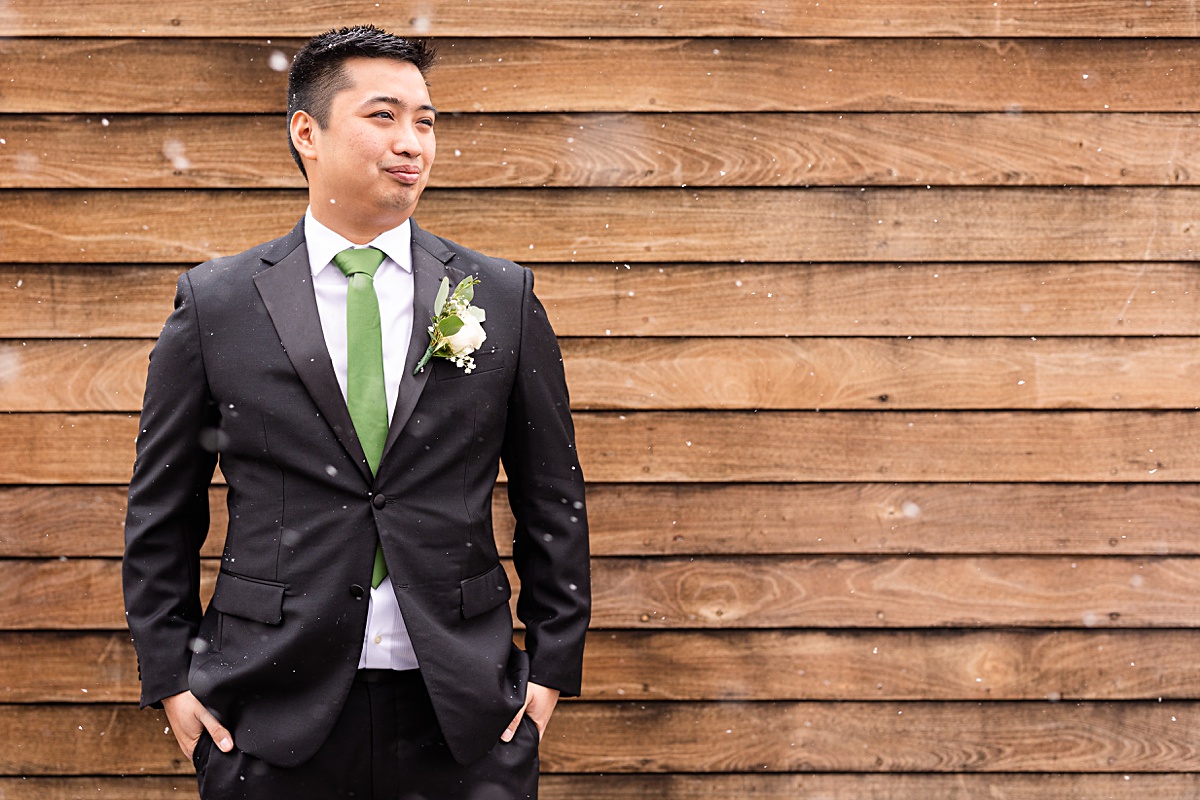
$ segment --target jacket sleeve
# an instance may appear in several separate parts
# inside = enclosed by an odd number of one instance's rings
[[[209,393],[202,357],[199,319],[191,284],[186,273],[178,281],[174,307],[152,352],[137,441],[137,456],[131,481],[125,529],[123,579],[126,614],[137,653],[142,687],[140,706],[157,705],[164,698],[188,689],[188,668],[202,613],[200,598],[200,549],[207,535],[209,523],[208,489],[216,464],[217,409]]]
[[[523,289],[521,340],[517,373],[509,404],[502,458],[508,482],[508,497],[516,522],[513,558],[521,582],[516,614],[526,626],[525,646],[530,658],[530,680],[572,696],[580,694],[584,638],[590,615],[589,547],[583,476],[579,464],[561,353],[545,311],[533,292],[533,274],[526,270]]]

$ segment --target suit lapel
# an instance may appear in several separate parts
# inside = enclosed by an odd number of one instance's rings
[[[309,394],[341,443],[368,482],[373,480],[336,377],[324,338],[312,284],[312,277],[301,222],[282,242],[278,252],[286,253],[278,262],[257,274],[254,281],[287,355]]]
[[[413,327],[403,373],[401,377],[397,401],[392,417],[381,463],[386,460],[389,451],[410,419],[432,371],[432,363],[426,365],[422,372],[413,375],[413,369],[429,345],[428,328],[437,291],[443,277],[449,277],[453,285],[464,276],[445,265],[454,255],[438,238],[420,228],[411,221],[414,283]]]

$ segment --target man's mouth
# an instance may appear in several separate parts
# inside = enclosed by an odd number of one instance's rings
[[[418,182],[421,171],[419,167],[415,165],[399,165],[386,168],[385,171],[399,181],[408,184],[414,184]]]

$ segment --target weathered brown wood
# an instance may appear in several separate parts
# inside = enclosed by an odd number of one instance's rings
[[[576,415],[577,441],[583,468],[592,482],[788,482],[943,481],[1192,482],[1200,480],[1200,429],[1192,412],[897,412],[584,412]],[[134,414],[11,413],[0,417],[0,449],[14,453],[38,453],[37,459],[14,459],[0,464],[0,484],[124,483],[131,473],[138,419]]]
[[[1058,558],[1054,557],[812,558],[762,557],[648,560],[597,560],[593,565],[594,628],[603,628],[856,627],[969,627],[989,625],[1032,627],[1087,627],[1192,626],[1200,623],[1196,610],[1200,584],[1196,561],[1186,559]]]
[[[1195,521],[1200,515],[1200,494],[1192,484],[595,484],[587,489],[592,554],[600,556],[807,554],[901,554],[1200,555],[1200,537],[1195,536]],[[0,487],[0,558],[119,557],[122,552],[126,489],[121,486]],[[211,532],[202,552],[209,557],[220,556],[227,519],[222,486],[211,489]],[[498,550],[506,555],[510,553],[514,526],[502,486],[493,497],[493,516]]]
[[[96,340],[82,341],[58,340],[0,341],[0,411],[102,410],[119,411],[139,411],[145,382],[149,351],[154,343],[142,340]]]
[[[156,337],[171,310],[177,278],[186,268],[182,265],[142,266],[125,267],[0,265],[0,335],[7,337]]]
[[[1180,263],[937,264],[892,264],[580,265],[546,264],[536,265],[537,290],[560,336],[901,336],[1200,335],[1200,264]],[[155,337],[170,311],[176,278],[185,266],[0,265],[0,337]]]
[[[1200,776],[1194,773],[1074,774],[957,774],[817,774],[723,775],[710,774],[628,775],[582,774],[543,775],[539,782],[539,796],[545,800],[628,800],[632,798],[655,798],[659,800],[700,800],[750,798],[758,800],[793,800],[806,797],[840,800],[977,800],[983,796],[997,800],[1077,800],[1081,798],[1105,798],[1109,800],[1144,800],[1147,795],[1164,798],[1194,798],[1200,791]],[[197,796],[194,777],[0,778],[0,796],[10,800],[192,800]]]
[[[904,409],[1197,408],[1196,375],[1200,373],[1200,339],[1029,339],[1014,339],[860,339],[571,339],[562,343],[573,406],[579,409]]]
[[[657,111],[1200,111],[1200,72],[1197,39],[824,39],[710,38],[663,40],[643,38],[500,39],[441,39],[439,65],[431,77],[433,98],[440,110],[452,112]],[[0,54],[12,76],[0,101],[0,112],[39,113],[259,113],[283,110],[286,68],[300,41],[293,39],[83,39],[11,39],[0,43]]]
[[[1200,428],[1191,412],[820,412],[705,412],[701,413],[641,412],[625,414],[597,413],[578,416],[577,433],[582,463],[593,481],[852,481],[875,480],[914,481],[1194,481],[1200,477]]]
[[[1106,798],[1110,800],[1145,800],[1147,794],[1164,798],[1190,798],[1200,793],[1200,774],[1054,774],[1038,775],[1004,774],[975,775],[899,774],[849,774],[698,775],[694,774],[654,775],[545,775],[540,782],[540,796],[547,800],[628,800],[632,798],[655,798],[659,800],[702,800],[748,798],[759,800],[796,800],[801,797],[828,800],[976,800],[985,797],[995,800],[1077,800],[1081,798]],[[169,800],[165,797],[147,796],[146,800]],[[25,795],[14,796],[12,800],[28,800]],[[100,800],[111,800],[109,795],[99,795]],[[61,800],[56,794],[46,800]]]
[[[70,633],[48,632],[0,634],[0,703],[69,703],[136,702],[141,692],[136,656],[128,631],[90,633]]]
[[[1103,773],[1186,772],[1200,768],[1200,751],[1192,735],[1200,709],[1195,702],[1095,704],[1041,703],[642,703],[568,703],[558,709],[541,746],[541,768],[546,772],[838,772],[1099,772]],[[103,705],[99,706],[0,706],[0,774],[37,776],[123,773],[186,774],[191,770],[159,714]]]
[[[778,409],[1078,409],[1196,408],[1195,374],[1200,373],[1200,341],[1191,338],[889,339],[842,338],[828,339],[616,339],[565,339],[562,344],[573,407],[578,410]],[[0,341],[0,411],[139,411],[152,341],[126,340],[53,341]]]
[[[1182,557],[875,557],[771,557],[648,559],[593,559],[593,628],[695,629],[805,627],[825,628],[972,627],[989,625],[1038,628],[1149,627],[1200,627],[1196,609],[1200,578],[1196,558]],[[118,562],[110,559],[43,560],[0,560],[0,630],[113,630],[124,625]],[[201,596],[210,596],[217,563],[206,561]],[[510,564],[510,580],[518,583]]]
[[[543,740],[543,765],[550,771],[661,772],[674,771],[907,771],[1118,772],[1195,770],[1200,756],[1193,734],[1199,711],[1195,704],[941,704],[847,703],[825,704],[581,704],[570,705],[570,712]]]
[[[713,631],[665,632],[595,631],[585,654],[585,697],[595,700],[1072,700],[1187,699],[1193,696],[1200,669],[1193,655],[1200,640],[1198,630],[1012,631]],[[139,692],[136,658],[127,633],[0,632],[0,703],[64,703],[136,702]]]
[[[439,190],[425,193],[418,216],[425,227],[465,245],[520,261],[777,261],[816,260],[843,261],[1140,260],[1194,260],[1200,247],[1200,226],[1196,220],[1200,189],[1187,187],[1168,189],[1099,188],[1086,189],[1012,188],[996,189],[637,189]],[[287,232],[303,214],[306,196],[300,191],[197,191],[182,195],[164,190],[0,193],[0,228],[6,261],[22,263],[156,261],[192,262],[237,252]],[[481,205],[493,213],[479,215]]]
[[[1200,673],[1194,654],[1200,631],[1123,631],[865,631],[673,632],[653,633],[597,631],[590,637],[585,657],[586,693],[589,699],[664,700],[1002,700],[1190,699]]]
[[[405,36],[567,36],[590,37],[621,36],[669,37],[674,36],[867,36],[890,37],[931,36],[1168,36],[1197,36],[1200,32],[1193,4],[1179,0],[1159,0],[1148,6],[1140,2],[1115,3],[1098,0],[1040,5],[1032,0],[1004,3],[1002,8],[989,0],[947,0],[934,7],[922,1],[858,0],[820,5],[782,0],[748,1],[693,0],[675,5],[646,0],[616,4],[602,0],[575,0],[568,6],[536,5],[525,0],[478,0],[468,5],[450,0],[431,0],[416,9],[390,7],[365,0],[342,0],[310,6],[288,7],[223,0],[201,4],[171,0],[109,0],[98,6],[83,5],[50,18],[37,0],[9,0],[0,24],[5,36],[108,36],[153,37],[306,36],[362,18]]]
[[[924,185],[1196,185],[1200,180],[1200,117],[1194,114],[754,114],[647,114],[600,114],[444,115],[438,122],[439,155],[432,179],[435,188],[576,187]],[[301,188],[305,183],[281,141],[282,118],[278,116],[202,115],[128,116],[68,116],[2,115],[0,123],[7,145],[0,147],[0,188]]]

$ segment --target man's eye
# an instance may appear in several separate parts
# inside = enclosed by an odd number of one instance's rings
[[[420,120],[419,120],[418,124],[424,125],[428,127],[434,127],[434,120],[431,118],[425,118]]]
[[[373,116],[383,118],[389,119],[393,119],[393,114],[389,111],[380,111],[373,114]]]

